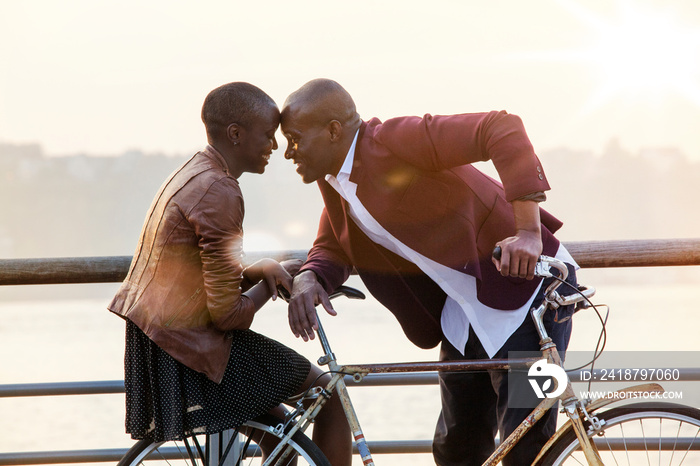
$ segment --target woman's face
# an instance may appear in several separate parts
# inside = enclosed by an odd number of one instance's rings
[[[277,142],[275,138],[275,134],[279,125],[280,115],[278,108],[271,105],[255,118],[248,127],[243,129],[245,136],[241,138],[239,150],[239,158],[241,171],[262,174],[269,160],[271,153],[278,148]]]

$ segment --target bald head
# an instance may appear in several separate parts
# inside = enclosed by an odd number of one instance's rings
[[[340,169],[358,130],[362,123],[352,98],[348,92],[336,82],[328,79],[316,79],[307,83],[288,97],[282,109],[281,128],[288,142],[285,158],[293,160],[304,182],[309,183],[318,180],[327,174],[336,175]]]
[[[324,125],[331,121],[336,120],[346,127],[359,127],[360,119],[353,100],[349,93],[338,83],[329,79],[320,78],[308,82],[296,91],[289,95],[284,104],[283,113],[293,113],[300,117],[304,117],[306,121],[316,126]]]

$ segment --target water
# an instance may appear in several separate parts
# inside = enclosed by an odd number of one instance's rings
[[[19,383],[122,379],[124,323],[105,309],[113,291],[110,287],[101,297],[70,300],[0,301],[0,384]],[[608,326],[608,350],[623,351],[694,351],[700,348],[697,341],[699,282],[696,269],[647,269],[631,271],[582,271],[580,281],[598,287],[595,303],[608,303],[612,309]],[[123,432],[124,394],[104,395],[16,398],[0,399],[0,451],[59,450],[128,447],[134,442]],[[419,350],[407,341],[390,313],[371,301],[362,302],[339,299],[335,303],[341,317],[324,319],[324,325],[340,363],[389,362],[438,359],[438,350]],[[350,388],[367,439],[430,439],[440,407],[437,386],[401,387]],[[288,329],[285,304],[278,302],[266,306],[256,317],[253,328],[290,346],[315,362],[320,352],[318,341],[306,343],[293,337]],[[592,351],[600,331],[600,324],[593,314],[587,311],[576,316],[570,350]],[[431,455],[379,455],[375,458],[380,466],[432,464]]]

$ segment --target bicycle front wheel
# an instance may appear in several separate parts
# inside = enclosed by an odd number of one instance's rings
[[[605,423],[601,431],[591,436],[599,451],[604,464],[617,465],[700,465],[700,410],[682,405],[654,403],[638,403],[594,414]],[[539,464],[544,466],[557,465],[583,465],[587,463],[574,432],[570,430],[557,441]]]
[[[276,433],[276,427],[281,421],[273,416],[265,415],[246,423],[238,429],[219,434],[204,434],[188,437],[181,441],[172,441],[155,443],[147,439],[141,440],[134,445],[119,462],[118,466],[155,465],[187,465],[216,466],[261,465],[263,461],[263,451],[270,452],[283,434]],[[274,465],[323,466],[330,466],[329,462],[318,447],[303,433],[297,432],[289,442],[294,452],[283,461],[276,461]]]

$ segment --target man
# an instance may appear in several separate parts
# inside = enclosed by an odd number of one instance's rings
[[[541,301],[540,280],[533,280],[535,263],[541,253],[573,261],[553,235],[562,223],[538,207],[549,185],[519,118],[504,112],[443,116],[409,117],[362,121],[349,94],[338,83],[324,78],[309,82],[289,96],[282,110],[281,130],[289,142],[285,157],[292,160],[305,183],[317,182],[325,204],[316,241],[294,282],[289,309],[290,326],[295,335],[308,341],[317,325],[313,307],[320,303],[330,314],[336,315],[326,294],[345,281],[354,267],[372,295],[395,315],[407,337],[420,348],[431,348],[441,342],[441,360],[506,357],[509,350],[538,351],[538,336],[526,313],[532,304]],[[493,450],[496,430],[506,437],[530,411],[508,408],[507,385],[501,373],[485,374],[440,374],[442,410],[436,431],[432,454],[439,465],[481,464]],[[553,410],[513,451],[503,464],[529,464],[555,427],[556,414]],[[546,324],[559,348],[565,349],[570,335],[570,322],[555,324],[551,321]],[[502,185],[471,166],[472,162],[492,160],[499,174]],[[495,245],[503,248],[500,262],[490,257]]]

